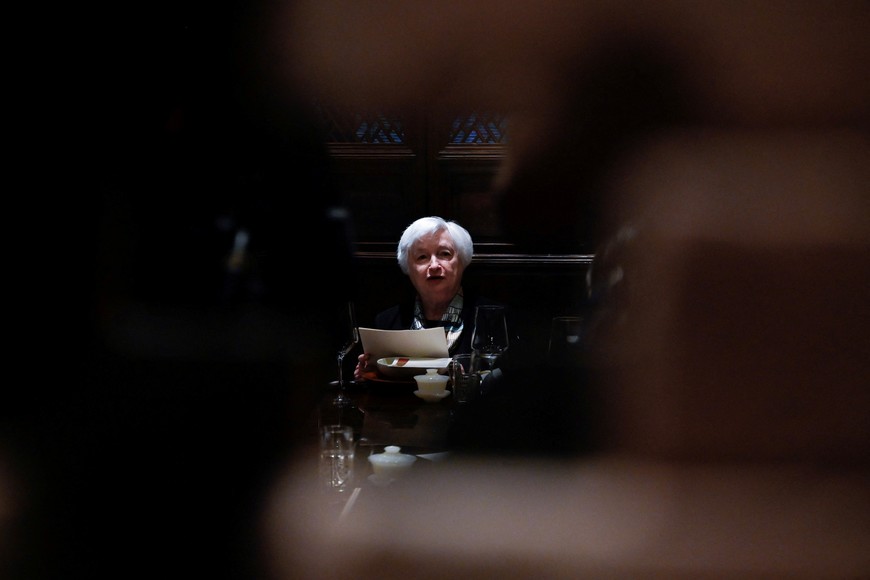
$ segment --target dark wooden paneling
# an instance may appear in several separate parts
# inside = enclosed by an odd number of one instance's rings
[[[356,239],[368,241],[382,241],[394,239],[409,223],[428,212],[428,203],[421,185],[425,180],[423,169],[424,160],[412,150],[403,146],[379,145],[330,145],[333,179],[341,194],[342,203],[352,215]]]

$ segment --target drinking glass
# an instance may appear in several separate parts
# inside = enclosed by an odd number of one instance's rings
[[[487,306],[476,306],[474,328],[472,336],[472,348],[475,354],[487,361],[490,369],[495,369],[497,361],[509,347],[509,342],[505,310],[503,306],[485,305]]]
[[[344,376],[344,362],[345,358],[353,349],[359,341],[359,333],[356,321],[355,310],[354,305],[352,301],[348,301],[341,318],[341,332],[342,342],[337,356],[338,368],[338,390],[337,395],[332,401],[335,406],[353,406],[353,400],[347,395],[346,390],[347,385]]]
[[[347,491],[352,487],[354,476],[355,444],[353,430],[349,425],[323,425],[320,431],[320,469],[321,481],[327,490],[343,493]]]
[[[452,357],[448,370],[453,393],[454,401],[461,404],[466,403],[475,399],[479,393],[481,380],[479,365],[479,359],[473,354],[457,354]]]

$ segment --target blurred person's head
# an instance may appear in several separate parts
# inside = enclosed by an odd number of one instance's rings
[[[249,577],[251,541],[245,530],[256,513],[259,491],[277,463],[298,445],[313,401],[334,371],[331,307],[345,302],[351,257],[338,197],[327,181],[329,160],[319,125],[307,102],[257,64],[266,39],[250,30],[259,26],[268,7],[258,2],[172,7],[162,1],[135,8],[99,2],[85,12],[100,16],[67,27],[85,41],[64,43],[79,65],[67,71],[77,90],[40,104],[28,118],[64,116],[51,130],[58,142],[36,162],[50,189],[78,191],[27,211],[49,235],[29,236],[49,258],[18,288],[46,288],[17,303],[27,315],[27,340],[19,341],[31,368],[42,372],[37,388],[16,390],[17,404],[4,406],[0,440],[22,456],[21,479],[26,495],[14,530],[16,577],[41,578],[112,577],[152,577],[169,564],[182,576]],[[337,265],[300,287],[298,275],[325,263]],[[288,226],[295,216],[304,216],[308,230]],[[149,552],[154,537],[160,537],[160,553]]]

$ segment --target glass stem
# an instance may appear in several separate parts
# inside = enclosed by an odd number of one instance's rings
[[[343,375],[343,364],[344,354],[339,353],[338,358],[338,367],[339,389],[339,397],[343,397],[344,387],[345,385]]]

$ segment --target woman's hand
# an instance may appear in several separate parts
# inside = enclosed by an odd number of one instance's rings
[[[358,356],[358,363],[354,371],[354,380],[362,380],[365,372],[373,371],[375,369],[375,365],[371,361],[371,357],[370,353],[363,353]]]

